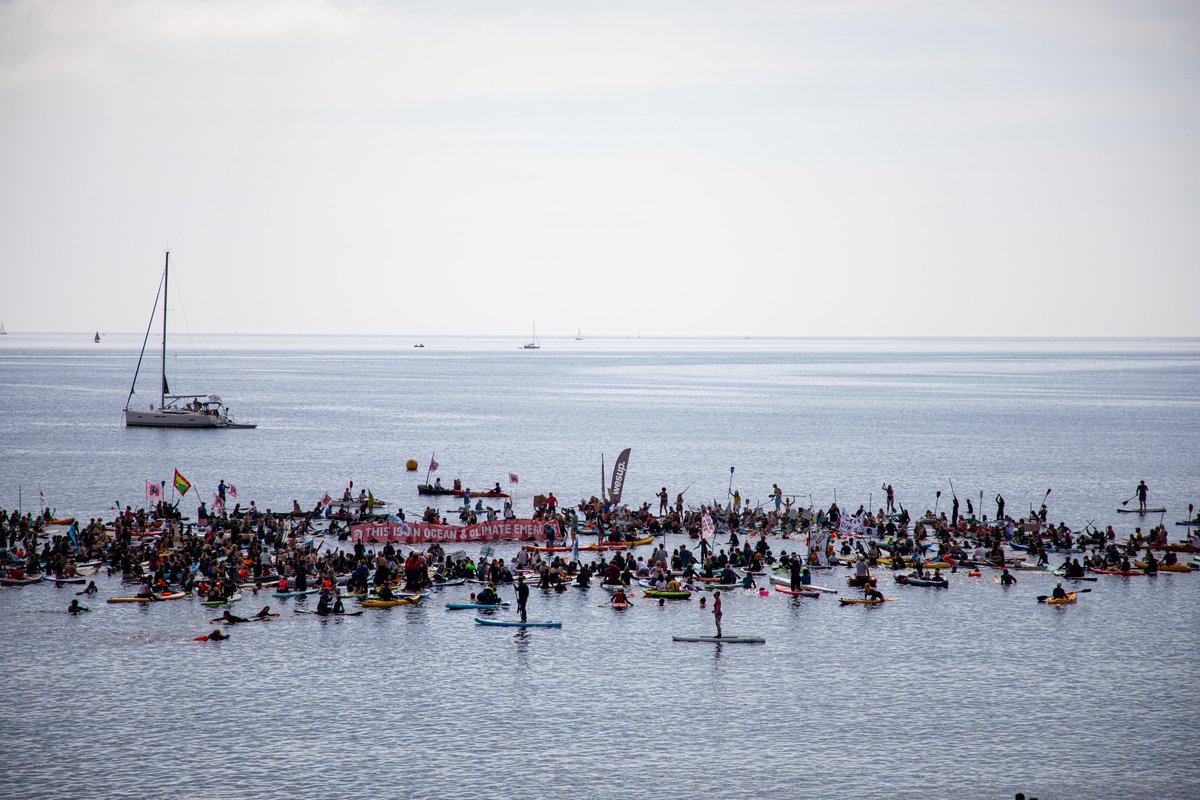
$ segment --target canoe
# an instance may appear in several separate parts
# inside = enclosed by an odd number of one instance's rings
[[[1146,547],[1147,549],[1154,550],[1172,551],[1179,553],[1200,553],[1200,547],[1181,543],[1153,546]]]
[[[1063,598],[1057,598],[1051,597],[1046,599],[1046,604],[1071,604],[1076,602],[1077,596],[1075,592],[1070,592]]]
[[[560,621],[530,621],[524,622],[517,620],[490,620],[476,617],[475,622],[480,625],[488,626],[509,627],[532,627],[561,628],[564,622]]]
[[[272,596],[278,598],[302,597],[317,593],[321,590],[318,588],[312,588],[301,592],[297,591],[277,592],[272,593]]]
[[[673,641],[678,642],[702,642],[723,644],[726,643],[736,643],[765,644],[765,638],[755,637],[729,636],[716,637],[708,636],[679,636],[677,635],[672,637]]]
[[[622,550],[651,543],[655,539],[652,535],[634,540],[619,542],[605,542],[597,544],[582,545],[578,548],[580,552],[586,552],[616,550]],[[571,546],[542,546],[530,544],[526,544],[525,549],[535,552],[571,552],[575,549]]]
[[[465,490],[442,487],[438,487],[428,484],[417,484],[418,495],[449,496],[463,497]],[[471,491],[470,493],[472,498],[508,498],[510,495],[504,492],[499,492],[489,491],[481,492]]]
[[[155,598],[137,597],[115,597],[107,599],[106,603],[147,603],[161,601],[182,599],[187,596],[184,592],[157,595]]]
[[[644,595],[647,597],[659,598],[673,600],[678,600],[689,599],[692,593],[688,591],[645,590]]]
[[[1144,510],[1120,508],[1116,509],[1117,513],[1133,514],[1137,514],[1141,515],[1150,514],[1165,513],[1167,509],[1160,507],[1156,508],[1148,508]]]
[[[454,586],[465,584],[465,578],[458,578],[440,582],[433,582],[432,585],[435,588]]]
[[[1158,571],[1186,573],[1193,571],[1193,567],[1188,564],[1165,564],[1159,563],[1157,566]],[[1148,562],[1138,561],[1133,561],[1134,565],[1140,568],[1145,569]]]
[[[882,600],[874,599],[857,599],[839,598],[839,603],[844,606],[853,604],[864,605],[877,605],[886,602],[891,602],[895,600],[895,598],[886,598]]]
[[[416,605],[420,602],[419,598],[413,597],[404,597],[391,600],[372,599],[361,601],[362,607],[381,608],[388,608],[403,605]]]
[[[774,586],[775,591],[789,595],[815,598],[819,598],[822,594],[818,591],[812,590],[794,590],[787,586],[776,584]]]
[[[467,602],[449,602],[444,605],[449,610],[480,609],[497,609],[507,607],[510,605],[507,601],[499,604],[483,604]]]

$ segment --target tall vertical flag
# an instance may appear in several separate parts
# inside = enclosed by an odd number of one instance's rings
[[[710,514],[703,514],[701,521],[701,540],[707,542],[711,540],[715,535],[716,530],[714,522]]]
[[[192,484],[176,469],[174,473],[174,478],[173,480],[175,489],[182,495],[186,495],[187,491],[191,488]]]
[[[614,507],[620,504],[631,448],[626,448],[619,455],[613,470],[609,493],[609,501]]]
[[[161,501],[163,498],[163,488],[161,484],[153,481],[147,480],[145,483],[146,500],[157,501]]]

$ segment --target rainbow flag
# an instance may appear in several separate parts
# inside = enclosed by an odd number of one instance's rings
[[[174,485],[177,491],[182,495],[186,495],[187,491],[191,488],[192,484],[176,469],[174,473]]]

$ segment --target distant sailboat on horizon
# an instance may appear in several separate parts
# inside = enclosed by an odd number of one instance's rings
[[[522,349],[531,350],[540,349],[540,342],[536,333],[536,323],[533,326],[533,338],[532,342],[524,344]]]
[[[0,335],[7,335],[7,331],[5,329],[3,322],[0,322]]]
[[[101,339],[100,335],[97,330],[95,334],[94,339],[94,343],[100,343]]]
[[[576,341],[581,341],[584,339],[583,338],[581,334],[581,329],[579,329],[575,338]]]

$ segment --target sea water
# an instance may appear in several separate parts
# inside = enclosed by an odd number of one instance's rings
[[[1054,587],[1054,577],[1018,572],[1018,586],[1003,589],[985,575],[953,574],[945,591],[880,584],[895,601],[873,609],[738,591],[725,598],[725,632],[764,636],[766,645],[673,644],[671,634],[711,633],[712,617],[694,600],[612,611],[602,590],[532,595],[532,616],[565,621],[562,630],[486,629],[443,603],[466,598],[469,586],[442,590],[419,607],[369,611],[362,617],[327,620],[292,613],[309,601],[246,598],[234,611],[250,614],[269,602],[284,617],[236,627],[226,643],[194,643],[216,614],[191,600],[142,606],[102,603],[131,589],[103,576],[91,615],[62,614],[74,589],[45,586],[0,589],[6,644],[0,651],[0,754],[6,767],[2,797],[648,797],[652,796],[1005,797],[1195,797],[1200,775],[1188,738],[1199,728],[1196,575],[1099,579],[1075,606],[1050,608],[1034,600]],[[121,418],[142,337],[11,334],[0,341],[0,504],[30,510],[44,498],[59,514],[89,518],[143,502],[145,481],[171,480],[176,468],[194,484],[181,506],[189,516],[222,479],[262,508],[306,507],[353,484],[415,515],[428,504],[415,492],[435,456],[443,482],[511,489],[518,513],[528,514],[533,494],[553,491],[566,503],[595,495],[619,450],[632,448],[624,499],[634,505],[685,490],[685,503],[726,502],[731,488],[759,506],[776,483],[798,505],[881,506],[884,483],[915,516],[958,499],[992,515],[997,492],[1015,517],[1046,501],[1051,521],[1114,527],[1120,536],[1160,520],[1115,513],[1144,478],[1169,527],[1200,499],[1200,340],[751,340],[543,339],[541,351],[523,351],[517,339],[391,338],[213,337],[167,355],[172,391],[221,395],[238,420],[258,423],[256,430],[192,431],[123,428]],[[156,402],[159,362],[152,342],[133,403]],[[840,571],[820,575],[817,582],[846,591]]]

